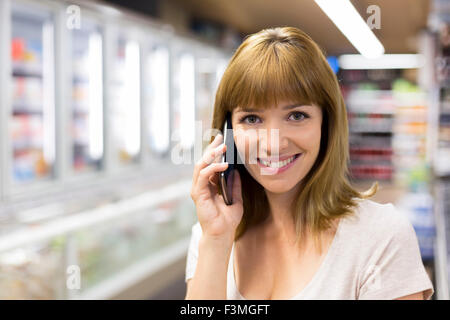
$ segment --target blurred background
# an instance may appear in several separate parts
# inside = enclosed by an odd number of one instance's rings
[[[435,287],[434,299],[449,299],[450,237],[450,2],[445,0],[332,0],[281,0],[273,1],[239,0],[216,1],[200,0],[95,1],[31,0],[1,0],[0,5],[0,299],[183,299],[185,295],[184,273],[191,228],[196,221],[195,207],[189,195],[195,154],[208,143],[201,136],[210,127],[216,88],[231,56],[246,35],[271,27],[295,26],[305,31],[322,47],[339,80],[346,101],[350,132],[351,178],[356,187],[363,190],[377,180],[381,187],[374,200],[383,203],[392,202],[411,220],[417,234],[423,261]]]

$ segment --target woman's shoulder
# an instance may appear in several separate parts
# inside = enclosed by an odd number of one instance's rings
[[[401,236],[412,232],[413,230],[411,223],[406,215],[395,207],[395,205],[391,203],[382,204],[368,199],[356,199],[356,205],[353,212],[353,215],[349,216],[345,223],[349,228],[353,228],[362,236],[371,238],[374,240],[382,238],[386,239],[386,237]]]

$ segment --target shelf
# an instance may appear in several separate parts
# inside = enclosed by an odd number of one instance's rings
[[[13,146],[13,152],[14,154],[18,153],[22,153],[25,151],[42,151],[42,144],[39,146],[37,146],[30,144],[22,146]]]
[[[13,110],[12,112],[13,116],[25,115],[29,115],[42,116],[43,114],[43,112],[44,111],[33,108],[26,108],[18,106],[13,106]]]
[[[29,66],[25,64],[19,63],[13,63],[12,72],[12,76],[15,77],[25,77],[42,78],[42,67],[38,65],[39,66]]]

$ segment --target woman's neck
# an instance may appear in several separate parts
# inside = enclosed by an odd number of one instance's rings
[[[292,203],[296,197],[299,186],[297,186],[289,191],[282,193],[273,193],[265,189],[269,205],[269,213],[268,217],[264,224],[276,234],[287,233],[287,232],[295,234],[295,227],[293,218],[291,210],[292,208]]]

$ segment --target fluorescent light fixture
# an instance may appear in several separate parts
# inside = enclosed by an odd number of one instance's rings
[[[374,59],[369,59],[361,55],[354,54],[349,54],[347,55],[341,55],[339,58],[339,66],[343,69],[410,69],[419,68],[424,65],[424,59],[423,55],[419,54],[385,54],[378,58]]]
[[[179,106],[180,116],[181,146],[186,149],[188,149],[192,147],[194,143],[195,127],[195,75],[194,58],[191,54],[185,53],[180,56],[179,67],[179,81],[180,95]]]
[[[127,108],[126,112],[127,116],[125,120],[125,151],[132,157],[136,156],[140,151],[140,92],[140,61],[139,44],[135,41],[129,41],[126,43],[125,54],[125,94],[122,101],[125,102],[122,106],[122,108]]]
[[[89,36],[88,60],[89,68],[89,122],[88,126],[89,140],[89,154],[92,159],[97,160],[101,159],[103,155],[103,87],[102,76],[103,72],[102,67],[102,36],[96,32]]]
[[[314,0],[318,5],[359,52],[364,56],[368,58],[375,58],[381,56],[385,51],[383,46],[354,7],[349,0]]]
[[[54,35],[53,24],[50,22],[45,22],[42,29],[43,33],[43,155],[47,164],[53,164],[55,159],[55,95],[54,62]]]
[[[151,84],[151,98],[150,109],[150,124],[149,129],[151,145],[156,152],[165,152],[169,147],[169,123],[170,119],[169,114],[169,52],[167,48],[163,47],[157,47],[148,57],[148,64],[149,68],[148,73],[150,74]]]

